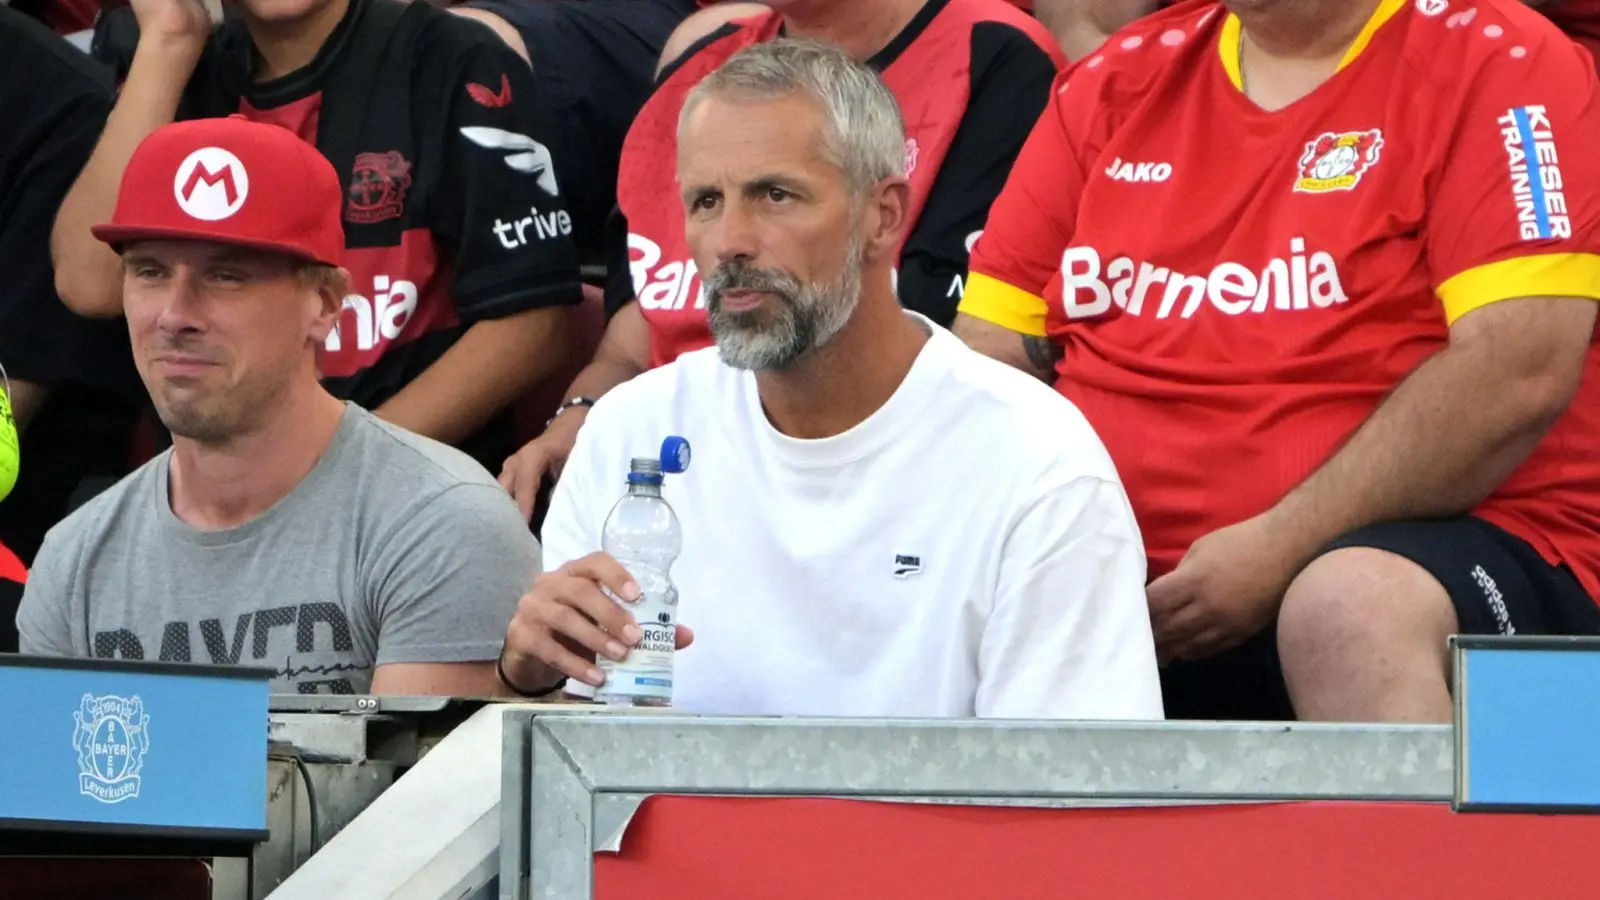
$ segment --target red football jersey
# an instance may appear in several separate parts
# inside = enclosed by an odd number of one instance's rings
[[[911,184],[911,229],[901,253],[900,294],[918,297],[910,306],[936,319],[951,320],[963,289],[969,237],[981,229],[989,206],[1046,100],[1056,73],[1067,61],[1050,33],[1028,15],[995,0],[931,0],[906,30],[868,64],[875,66],[899,102],[907,127],[906,171]],[[628,277],[625,291],[608,287],[607,303],[613,308],[635,299],[651,330],[651,366],[666,364],[682,353],[712,345],[699,274],[684,235],[684,213],[676,181],[676,135],[681,106],[694,85],[741,49],[778,36],[784,20],[775,12],[727,25],[666,75],[635,119],[623,145],[618,183],[618,205],[627,225]],[[944,263],[959,256],[955,271],[947,274]],[[945,276],[934,285],[932,274]]]
[[[1329,82],[1282,111],[1264,112],[1239,86],[1239,22],[1217,3],[1186,2],[1134,24],[1060,79],[1053,103],[1031,136],[974,252],[963,312],[1025,333],[1047,334],[1064,348],[1057,386],[1094,424],[1119,466],[1143,529],[1153,577],[1171,569],[1196,538],[1267,510],[1326,460],[1410,371],[1446,344],[1450,322],[1482,305],[1528,295],[1600,296],[1600,123],[1595,70],[1584,52],[1517,0],[1479,0],[1471,7],[1440,0],[1384,0]],[[1549,436],[1475,513],[1529,541],[1549,560],[1569,563],[1591,595],[1600,598],[1600,363],[1591,350],[1580,394]]]

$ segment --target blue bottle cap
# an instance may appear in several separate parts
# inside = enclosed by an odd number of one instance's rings
[[[686,439],[680,436],[669,436],[662,443],[660,458],[662,472],[675,474],[684,472],[688,468],[691,457],[691,451],[689,443]]]

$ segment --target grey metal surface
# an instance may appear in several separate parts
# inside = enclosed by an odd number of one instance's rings
[[[594,845],[592,849],[596,852],[620,852],[622,840],[633,818],[648,795],[631,793],[607,793],[595,794],[594,813]]]
[[[210,862],[212,882],[211,900],[252,900],[250,876],[251,864],[249,858],[218,858]]]
[[[539,900],[576,900],[593,897],[594,783],[583,776],[583,763],[573,758],[558,738],[536,718],[531,727],[530,842],[528,880],[530,897]],[[513,873],[510,880],[503,864],[500,878],[504,897],[506,882],[522,877],[523,873]],[[609,724],[621,720],[608,719]]]
[[[1128,799],[1322,799],[1448,800],[1452,793],[1452,729],[1448,726],[1384,726],[1242,723],[1040,723],[976,721],[895,721],[601,717],[545,714],[533,721],[532,732],[547,734],[593,791],[640,793],[763,793],[787,795],[865,794],[879,796],[1044,797],[1114,797]]]
[[[529,849],[526,868],[511,853],[502,853],[501,900],[579,900],[593,896],[593,851],[613,845],[611,830],[637,807],[633,796],[653,793],[785,796],[832,796],[923,802],[1087,805],[1342,799],[1447,801],[1452,793],[1453,745],[1450,726],[1368,726],[1232,723],[1041,723],[974,721],[727,719],[571,715],[548,711],[530,722]],[[530,888],[525,895],[516,886],[525,877]],[[515,789],[511,770],[503,794]]]
[[[274,900],[455,900],[479,895],[494,882],[499,871],[504,707],[483,707],[422,758],[269,896]]]
[[[531,739],[531,724],[534,714],[530,709],[510,709],[502,714],[502,786],[500,802],[500,875],[497,886],[499,900],[526,900],[529,888],[525,874],[529,868],[528,854],[530,842],[527,829],[530,818]]]
[[[431,713],[444,711],[453,706],[480,706],[483,702],[443,697],[402,697],[359,695],[327,695],[273,694],[269,700],[269,712],[336,713]]]
[[[1467,659],[1468,651],[1458,640],[1459,636],[1451,636],[1450,643],[1452,662],[1452,698],[1454,709],[1453,719],[1458,727],[1454,730],[1453,741],[1454,770],[1452,788],[1452,807],[1459,810],[1468,793],[1468,779],[1470,763],[1466,738],[1469,724],[1467,700],[1470,688],[1469,668]]]
[[[268,828],[272,838],[255,848],[250,897],[265,898],[369,806],[394,783],[396,766],[380,760],[346,764],[308,763],[303,770],[292,761],[281,757],[268,760]],[[312,788],[308,792],[305,779],[309,776]]]

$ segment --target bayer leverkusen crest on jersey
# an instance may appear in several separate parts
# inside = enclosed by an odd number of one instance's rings
[[[1383,144],[1382,130],[1374,129],[1362,132],[1326,133],[1307,143],[1305,152],[1300,161],[1299,175],[1293,189],[1298,192],[1317,193],[1340,190],[1352,190],[1360,181],[1364,173],[1377,164]]]
[[[1151,576],[1172,570],[1198,538],[1269,510],[1342,446],[1403,379],[1450,344],[1457,323],[1492,322],[1493,305],[1529,297],[1600,297],[1600,134],[1593,58],[1519,0],[1381,0],[1335,73],[1288,108],[1264,108],[1247,92],[1238,63],[1245,25],[1222,4],[1194,0],[1140,20],[1064,76],[994,206],[975,252],[962,312],[1020,333],[1048,338],[1060,349],[1056,386],[1093,425],[1117,464],[1139,523]],[[1535,546],[1547,562],[1567,564],[1593,598],[1600,594],[1600,378],[1600,347],[1591,345],[1586,373],[1571,404],[1538,445],[1471,513]]]

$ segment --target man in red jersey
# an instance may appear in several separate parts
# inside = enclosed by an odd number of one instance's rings
[[[1064,77],[996,205],[976,253],[958,331],[976,347],[1050,380],[1081,408],[1111,449],[1140,520],[1153,577],[1147,593],[1165,670],[1167,712],[1179,717],[1263,718],[1292,712],[1305,719],[1443,721],[1451,715],[1446,637],[1454,633],[1600,633],[1600,590],[1600,356],[1592,348],[1600,275],[1600,128],[1592,60],[1541,16],[1512,0],[1360,0],[1232,0],[1184,3],[1134,24]]]
[[[1048,100],[1051,81],[1064,59],[1047,29],[1004,0],[774,0],[771,10],[715,28],[664,68],[656,91],[635,119],[623,146],[607,296],[609,323],[593,362],[578,375],[546,432],[506,462],[501,479],[528,514],[547,475],[559,473],[589,407],[600,395],[642,372],[712,343],[699,275],[684,236],[684,214],[675,180],[678,118],[685,97],[702,78],[744,47],[782,35],[829,40],[878,71],[897,98],[907,122],[906,168],[912,187],[911,227],[898,255],[897,294],[906,306],[947,327],[964,290],[968,252],[1027,135]],[[690,18],[679,30],[701,28],[715,7]]]

